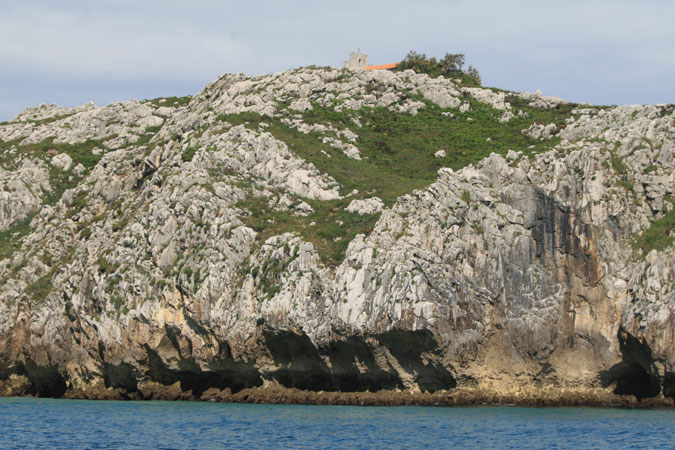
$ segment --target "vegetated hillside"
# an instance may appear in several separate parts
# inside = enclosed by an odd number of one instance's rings
[[[358,397],[301,397],[292,388],[332,392],[390,392],[392,403],[419,391],[433,393],[432,402],[490,401],[623,403],[645,398],[664,405],[675,396],[675,308],[673,230],[674,109],[672,105],[604,107],[571,104],[557,98],[463,85],[462,80],[414,73],[307,68],[264,76],[224,75],[195,96],[65,108],[52,105],[30,108],[0,128],[0,393],[101,398],[209,398],[242,400],[359,402]]]

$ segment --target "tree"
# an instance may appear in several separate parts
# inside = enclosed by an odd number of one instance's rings
[[[406,56],[403,61],[399,65],[401,70],[411,69],[419,73],[423,72],[427,67],[429,62],[425,54],[416,52],[411,50]]]
[[[436,77],[440,76],[461,78],[470,84],[481,85],[481,78],[476,68],[471,65],[464,71],[465,58],[465,54],[456,54],[446,53],[444,57],[438,61],[435,57],[429,58],[423,53],[419,53],[411,50],[395,69],[401,71],[411,69],[418,73],[424,73],[432,77]]]
[[[443,75],[461,75],[463,66],[465,62],[465,54],[454,54],[446,53],[444,57],[439,62]]]
[[[476,85],[480,86],[482,81],[477,69],[470,65],[469,66],[466,72],[467,77],[471,79]]]

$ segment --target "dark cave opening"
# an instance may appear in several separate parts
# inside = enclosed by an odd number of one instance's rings
[[[63,375],[59,372],[58,367],[53,365],[47,366],[39,366],[29,359],[25,365],[25,373],[31,383],[30,388],[25,393],[39,397],[45,397],[58,398],[63,396],[67,389],[67,385],[66,380]]]
[[[119,365],[115,365],[104,363],[102,370],[103,377],[106,388],[112,387],[113,388],[119,388],[124,390],[129,393],[138,392],[136,371],[132,365],[125,363],[120,363]]]
[[[166,367],[156,352],[146,346],[149,369],[146,374],[153,381],[165,385],[171,385],[179,381],[182,392],[192,391],[193,395],[197,397],[210,388],[224,389],[229,388],[233,394],[245,388],[261,386],[263,382],[258,371],[250,363],[238,362],[228,359],[209,362],[209,370],[202,370],[193,360],[187,359],[179,361],[179,371]]]
[[[403,369],[414,375],[415,382],[422,391],[433,393],[438,390],[447,390],[455,388],[457,384],[455,379],[449,371],[439,363],[423,359],[422,354],[438,355],[438,344],[429,330],[420,330],[412,331],[395,329],[377,336],[378,341],[394,356]]]
[[[381,390],[403,389],[403,384],[398,374],[392,370],[384,370],[378,366],[373,350],[362,336],[350,336],[343,339],[334,340],[320,349],[322,355],[326,356],[330,361],[332,382],[334,390],[345,392],[357,392],[367,390],[373,392]]]
[[[276,365],[281,367],[271,374],[274,379],[285,387],[303,389],[315,391],[333,391],[330,371],[320,356],[317,349],[307,335],[281,330],[264,330],[263,334],[266,345]]]
[[[658,380],[648,373],[643,367],[636,363],[621,362],[613,367],[608,371],[611,381],[605,385],[616,383],[614,393],[618,395],[633,395],[639,400],[646,398],[654,397],[660,393],[660,387]]]
[[[647,343],[630,334],[625,329],[619,328],[618,335],[620,349],[622,356],[622,361],[607,370],[600,373],[601,383],[606,387],[615,384],[614,393],[618,395],[633,395],[639,400],[657,396],[661,391],[661,383],[654,366],[651,350]]]

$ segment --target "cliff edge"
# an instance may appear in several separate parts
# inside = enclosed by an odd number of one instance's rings
[[[461,403],[497,401],[543,404],[672,404],[675,397],[675,199],[675,108],[671,105],[604,107],[572,104],[555,97],[465,86],[459,80],[402,72],[307,68],[263,76],[223,75],[194,96],[64,108],[50,104],[29,109],[0,126],[0,394],[90,398],[160,398],[367,403]]]

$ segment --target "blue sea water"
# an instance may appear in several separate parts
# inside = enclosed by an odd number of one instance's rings
[[[10,398],[0,398],[0,448],[79,449],[210,449],[215,448],[276,449],[345,448],[349,449],[486,448],[571,448],[582,449],[675,448],[675,410],[641,410],[590,408],[457,407],[365,407],[225,404],[186,402],[127,402]]]

